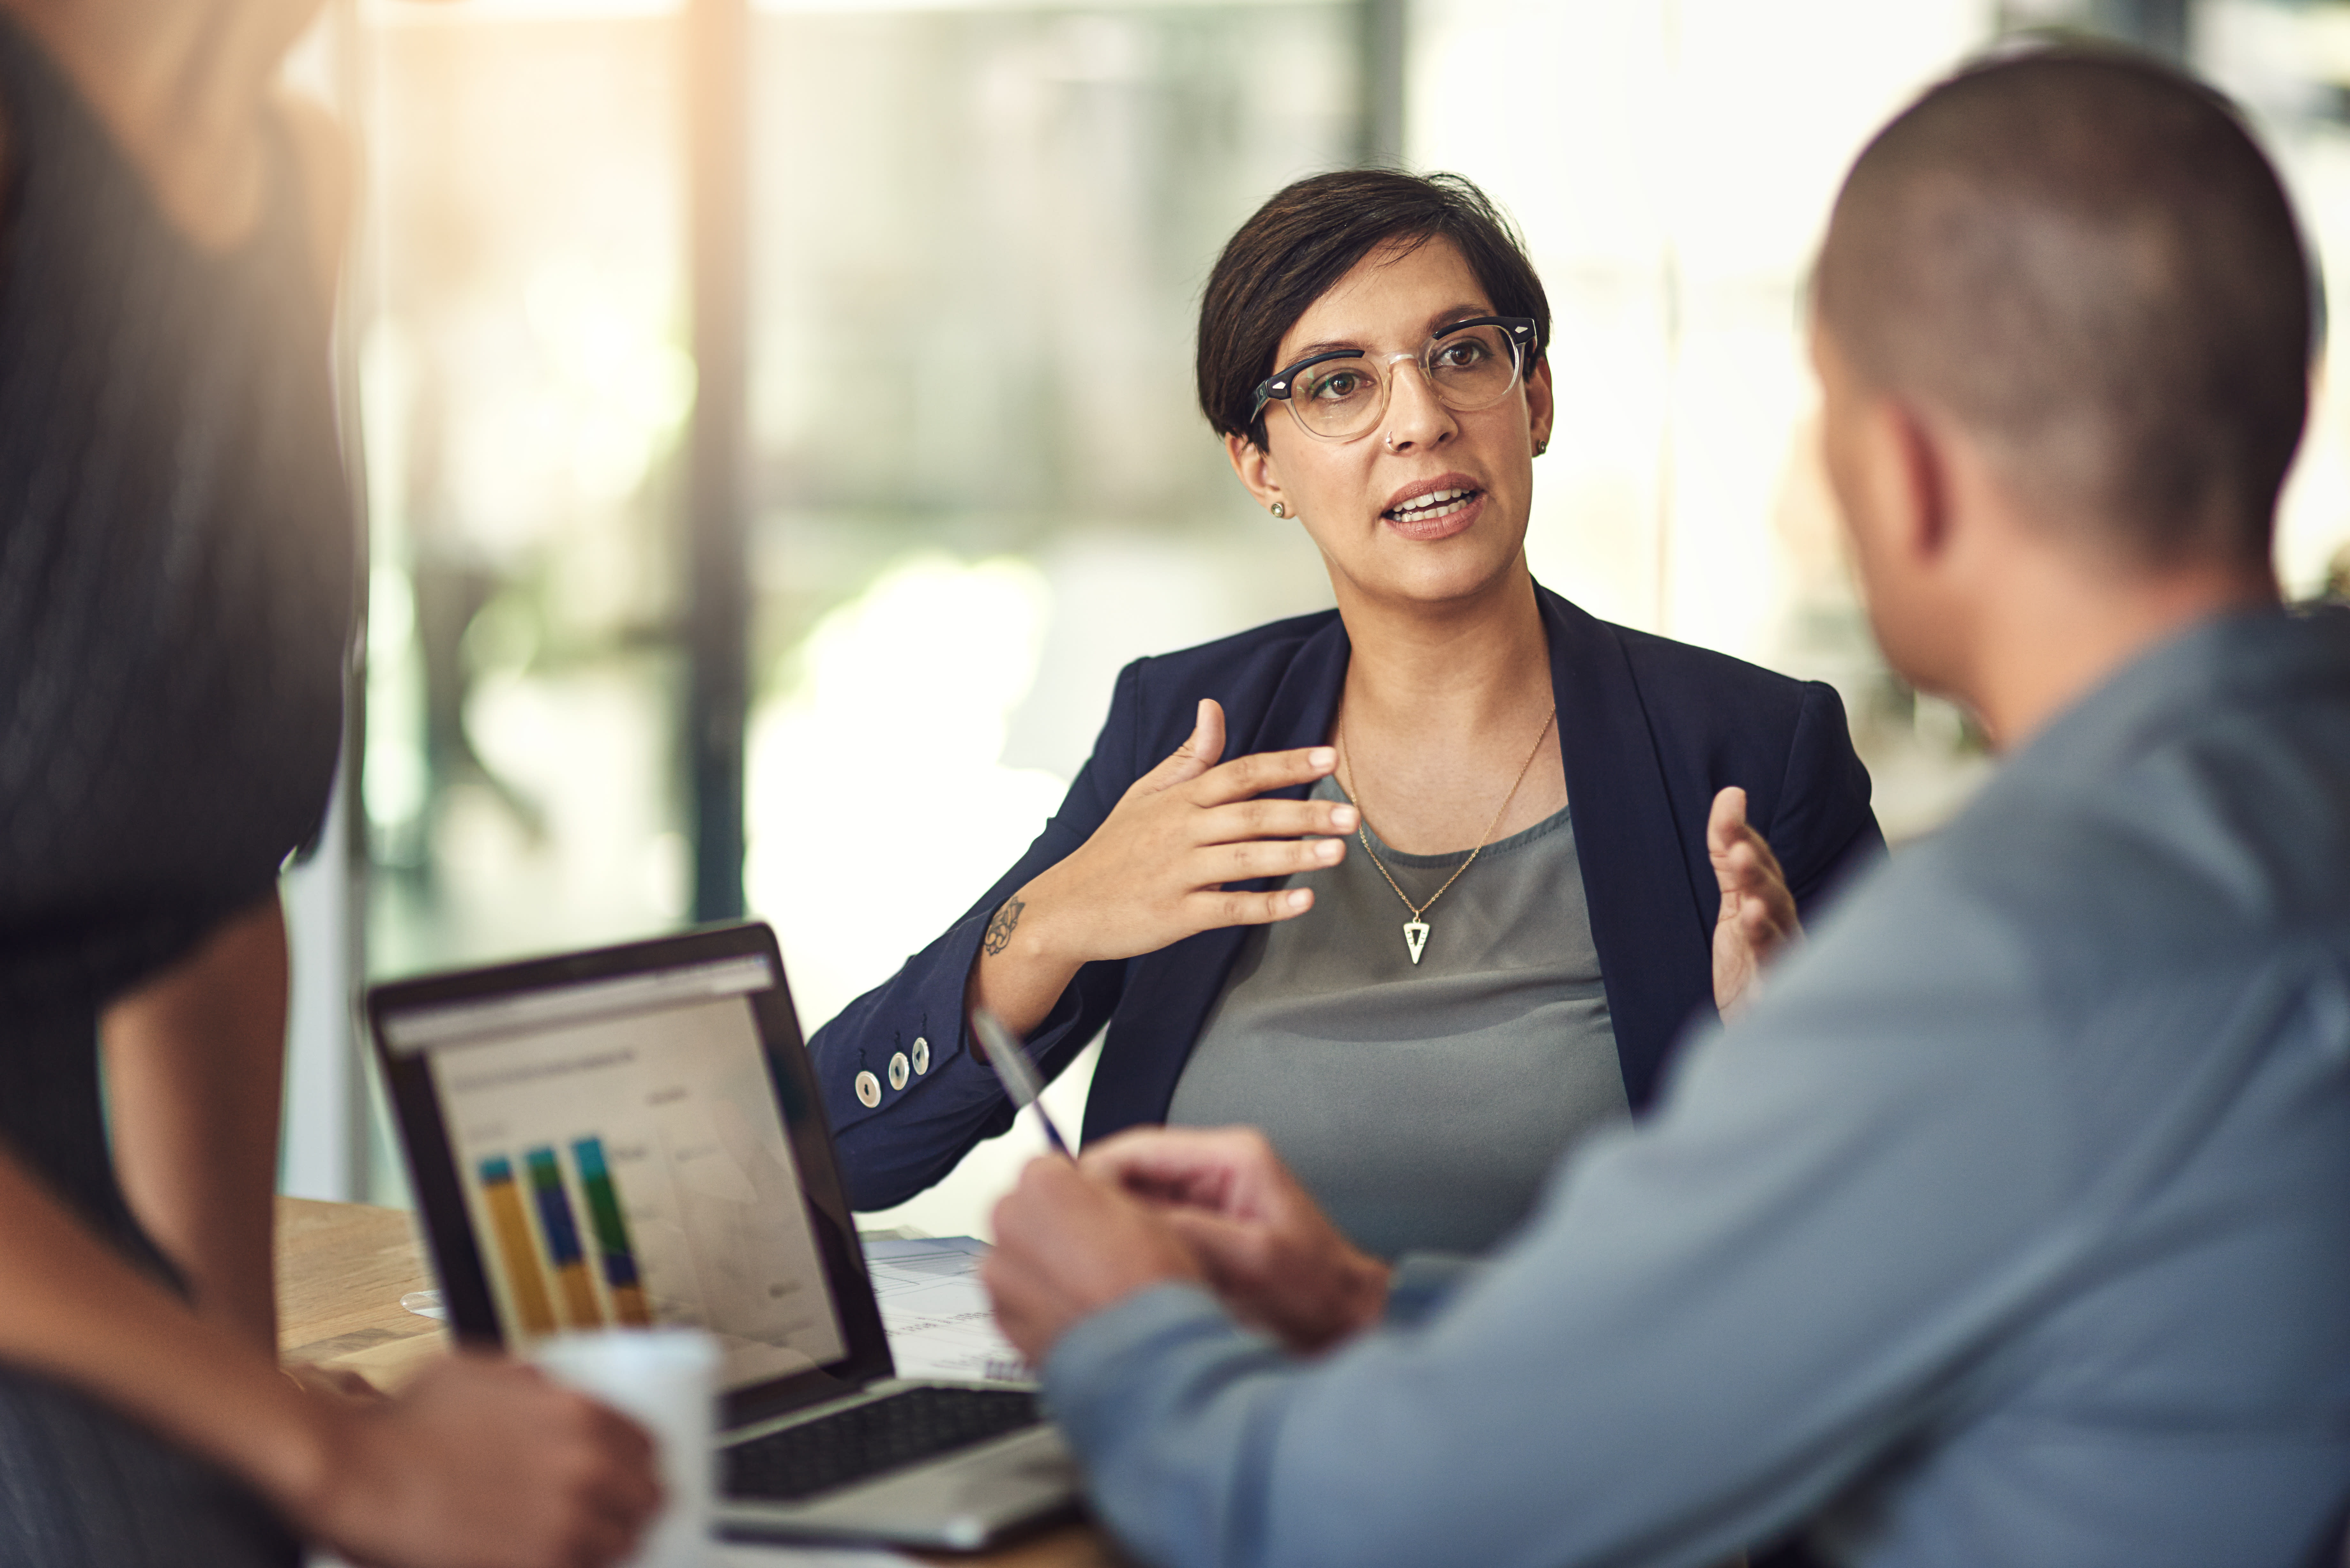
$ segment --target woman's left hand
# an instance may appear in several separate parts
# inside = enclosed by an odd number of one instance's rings
[[[1731,786],[1719,792],[1713,801],[1707,829],[1708,848],[1721,890],[1721,907],[1712,943],[1713,988],[1718,1010],[1727,1019],[1754,1000],[1760,971],[1783,948],[1802,936],[1800,918],[1782,869],[1767,841],[1745,821],[1745,791]]]

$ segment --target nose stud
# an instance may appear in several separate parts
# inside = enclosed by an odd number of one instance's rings
[[[1388,450],[1392,452],[1395,449],[1392,431],[1383,432],[1383,442]]]

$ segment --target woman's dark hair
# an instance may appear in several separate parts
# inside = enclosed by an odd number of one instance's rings
[[[1335,171],[1301,179],[1274,194],[1232,236],[1215,264],[1203,295],[1198,329],[1196,372],[1200,404],[1215,430],[1264,445],[1265,425],[1254,408],[1254,389],[1278,368],[1274,361],[1281,339],[1309,307],[1364,257],[1390,241],[1413,246],[1441,236],[1456,245],[1499,315],[1532,317],[1537,322],[1537,356],[1548,348],[1550,318],[1546,296],[1513,224],[1475,184],[1461,175],[1371,169]]]

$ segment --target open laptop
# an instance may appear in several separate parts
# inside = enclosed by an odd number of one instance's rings
[[[548,1334],[616,1326],[688,1324],[710,1330],[723,1347],[717,1515],[721,1531],[737,1538],[861,1540],[972,1551],[1071,1510],[1077,1495],[1075,1466],[1026,1387],[898,1380],[772,930],[748,923],[556,957],[372,987],[368,1009],[452,1325],[460,1339],[522,1349]]]

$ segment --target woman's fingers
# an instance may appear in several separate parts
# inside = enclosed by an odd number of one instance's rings
[[[1717,793],[1710,814],[1707,832],[1709,853],[1724,898],[1724,919],[1732,919],[1731,894],[1743,896],[1735,917],[1742,922],[1751,919],[1745,904],[1759,900],[1769,905],[1775,922],[1793,923],[1795,907],[1783,871],[1766,838],[1745,820],[1745,791],[1731,785]]]
[[[1311,908],[1311,893],[1233,893],[1228,885],[1327,868],[1344,860],[1344,839],[1360,825],[1360,814],[1348,805],[1327,801],[1261,798],[1268,792],[1305,784],[1331,773],[1336,753],[1326,745],[1218,761],[1226,740],[1221,707],[1203,699],[1185,745],[1129,787],[1117,808],[1077,851],[1043,873],[1003,908],[1032,917],[1018,947],[988,948],[983,961],[988,986],[1026,985],[1043,998],[1058,994],[1077,964],[1152,951],[1205,929],[1288,919]]]
[[[1800,929],[1800,923],[1791,901],[1783,905],[1762,898],[1745,899],[1736,918],[1742,935],[1759,952],[1766,953]]]
[[[1267,877],[1283,877],[1336,866],[1345,857],[1348,842],[1341,837],[1256,840],[1204,846],[1195,852],[1192,880],[1202,889]]]
[[[1201,929],[1276,923],[1303,914],[1311,909],[1315,896],[1310,888],[1290,888],[1262,892],[1240,892],[1218,889],[1192,895],[1191,902],[1209,915]]]
[[[1781,870],[1766,846],[1758,842],[1742,841],[1716,861],[1718,878],[1724,893],[1738,893],[1792,909],[1793,899]]]
[[[1197,705],[1194,729],[1183,744],[1141,778],[1128,793],[1156,794],[1201,776],[1215,767],[1221,759],[1224,742],[1224,719],[1220,704],[1211,699],[1201,699]]]
[[[1247,799],[1222,806],[1211,806],[1193,813],[1183,827],[1195,844],[1240,844],[1250,839],[1307,839],[1311,836],[1324,836],[1327,839],[1348,839],[1364,820],[1362,812],[1334,799]]]
[[[1315,782],[1335,771],[1336,752],[1329,746],[1317,746],[1286,751],[1249,753],[1208,770],[1191,785],[1191,797],[1196,805],[1213,806],[1245,800],[1275,790]]]
[[[1707,824],[1706,836],[1709,853],[1719,873],[1729,852],[1746,826],[1745,815],[1746,795],[1742,787],[1731,786],[1718,791],[1711,803]]]
[[[1745,820],[1746,793],[1733,786],[1718,792],[1709,815],[1707,836],[1710,858],[1717,875],[1721,901],[1714,938],[1714,987],[1716,1005],[1727,1018],[1752,1002],[1761,966],[1801,933],[1800,916],[1783,871],[1766,838]]]
[[[1197,814],[1194,834],[1200,843],[1231,843],[1252,839],[1288,839],[1313,836],[1348,836],[1359,826],[1360,814],[1348,804],[1321,800],[1299,801],[1275,798],[1248,800],[1205,809]]]

